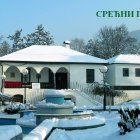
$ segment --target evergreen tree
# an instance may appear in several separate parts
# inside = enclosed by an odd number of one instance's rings
[[[23,42],[23,38],[21,38],[22,28],[21,30],[17,30],[14,35],[9,35],[8,38],[13,41],[13,43],[12,47],[11,52],[14,52],[21,49],[25,47],[24,43]]]
[[[1,44],[0,49],[0,56],[2,56],[6,55],[10,53],[10,46],[7,41],[3,41]]]
[[[32,34],[27,34],[27,35],[25,38],[24,36],[25,42],[26,47],[33,45],[49,45],[54,43],[53,39],[49,32],[45,31],[43,26],[42,25],[38,25],[35,31],[36,32],[30,33]]]

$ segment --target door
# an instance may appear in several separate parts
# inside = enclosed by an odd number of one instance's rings
[[[68,87],[67,82],[68,84],[67,79],[68,81],[67,77],[67,73],[56,73],[56,89],[67,89]]]

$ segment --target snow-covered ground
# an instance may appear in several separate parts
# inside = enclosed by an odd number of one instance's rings
[[[89,129],[81,130],[66,131],[61,129],[57,129],[53,131],[48,140],[55,140],[59,138],[61,140],[93,140],[93,139],[96,140],[139,140],[140,138],[140,129],[139,127],[134,129],[133,131],[129,132],[128,132],[124,135],[120,135],[119,132],[119,128],[117,123],[119,122],[120,118],[118,112],[110,112],[112,113],[106,112],[95,112],[95,114],[97,114],[103,117],[105,117],[106,121],[106,125],[105,125],[101,127]]]
[[[102,111],[98,112],[96,111],[93,113],[97,116],[95,117],[99,116],[98,118],[102,117],[106,119],[105,120],[106,124],[103,126],[95,128],[90,129],[76,130],[68,131],[60,129],[55,129],[51,134],[48,139],[49,140],[55,140],[59,138],[61,140],[78,140],[76,139],[83,140],[110,140],[119,140],[117,139],[124,140],[139,140],[140,138],[140,127],[135,128],[133,131],[129,132],[128,131],[125,135],[121,135],[120,136],[119,131],[118,123],[120,119],[120,116],[117,111],[107,112],[109,111]],[[120,108],[120,106],[123,106],[125,108],[129,108],[127,107],[134,108],[139,105],[140,105],[140,99],[137,99],[135,100],[121,104],[116,106],[112,106],[111,108],[115,108],[116,109]],[[83,106],[73,108],[76,110],[87,110],[97,108],[97,106],[93,106],[85,105]],[[70,124],[73,124],[77,126],[81,124],[81,122],[79,121],[74,120],[70,120]],[[64,125],[64,126],[69,124],[69,121],[65,120],[67,121],[60,121],[59,124],[60,126],[60,123]],[[15,118],[19,118],[19,114],[14,114],[16,115],[10,115],[10,117]],[[2,117],[6,117],[8,114],[7,115],[4,113],[0,113],[1,118]],[[98,108],[101,108],[103,106],[98,106]],[[26,120],[30,120],[29,118],[25,118]],[[45,125],[45,126],[48,130],[47,125]],[[40,133],[42,134],[40,130],[39,128]],[[3,108],[0,109],[1,110],[3,110]],[[87,123],[88,125],[88,120]],[[53,122],[53,119],[52,120]],[[25,125],[25,122],[24,123]],[[57,124],[58,126],[58,123]]]
[[[119,140],[117,139],[124,140],[139,140],[140,138],[140,128],[138,127],[133,130],[134,131],[128,132],[124,135],[120,135],[119,130],[118,123],[120,119],[120,116],[118,112],[116,111],[109,112],[107,111],[102,111],[98,112],[96,111],[93,113],[97,116],[105,118],[106,124],[103,126],[96,128],[80,130],[76,130],[68,131],[60,129],[55,129],[49,137],[48,140],[55,140],[59,138],[61,140],[78,140],[76,139],[85,140],[94,140],[92,139],[99,140],[110,140],[108,139],[115,140]],[[121,104],[116,106],[112,106],[111,108],[119,109],[122,105],[125,108],[134,108],[140,104],[140,99],[136,99],[138,100],[135,100]],[[82,107],[75,108],[75,109],[79,109],[86,110],[90,108],[89,106],[85,105]],[[71,124],[77,125],[77,126],[81,123],[78,121],[72,121],[71,119]],[[64,123],[62,122],[61,121],[61,125],[63,124],[68,125],[68,121]],[[91,108],[93,108],[94,110],[95,106],[91,106]],[[102,107],[97,107],[100,108]],[[88,121],[87,122],[88,124]]]
[[[103,126],[96,128],[82,130],[78,130],[68,131],[60,129],[55,129],[50,136],[48,140],[56,140],[59,136],[59,139],[64,140],[78,140],[76,139],[85,140],[119,140],[117,139],[124,140],[139,140],[140,138],[140,127],[135,128],[133,131],[129,132],[128,132],[124,135],[120,135],[119,130],[120,130],[118,126],[118,122],[120,121],[120,114],[116,111],[109,112],[107,111],[96,112],[95,110],[94,114],[98,115],[105,118],[106,122],[107,123]],[[134,108],[139,106],[140,108],[140,99],[135,99],[129,102],[126,102],[119,105],[113,106],[110,108],[117,109],[123,106],[125,108]],[[84,105],[86,106],[84,106],[80,108],[85,110],[90,108],[91,107]],[[79,106],[78,109],[80,109]],[[100,108],[99,106],[98,108]]]
[[[66,128],[75,128],[88,127],[98,125],[104,125],[105,123],[105,119],[103,117],[97,116],[91,116],[89,117],[81,118],[65,119],[67,118],[63,119],[56,119],[58,118],[47,119],[45,120],[34,129],[27,135],[24,138],[24,140],[30,140],[30,139],[34,140],[38,139],[42,140],[46,137],[47,137],[50,132],[51,131],[53,127],[61,128],[65,129]],[[24,122],[23,120],[22,125]]]
[[[15,138],[18,134],[19,136],[22,132],[22,130],[20,126],[16,125],[7,125],[5,126],[0,126],[0,139],[2,140],[6,140],[17,139]]]

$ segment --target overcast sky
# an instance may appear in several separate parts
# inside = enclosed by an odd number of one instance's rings
[[[118,26],[125,23],[129,31],[140,29],[140,17],[122,18],[115,18],[117,17],[111,18],[100,18],[96,16],[96,12],[104,10],[105,11],[111,10],[112,11],[116,10],[121,11],[140,11],[140,0],[0,0],[0,35],[4,35],[5,38],[10,34],[11,36],[14,32],[19,29],[23,29],[23,34],[25,35],[34,31],[38,24],[42,24],[45,28],[45,30],[49,31],[54,38],[55,44],[61,45],[64,40],[70,40],[74,38],[82,38],[86,41],[94,37],[97,33],[100,28],[104,26]]]

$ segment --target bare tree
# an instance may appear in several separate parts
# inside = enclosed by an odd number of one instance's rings
[[[100,52],[99,45],[96,45],[99,43],[95,41],[97,40],[90,39],[87,44],[86,46],[85,53],[96,57],[100,57]]]
[[[76,38],[72,40],[71,41],[71,49],[81,52],[85,52],[85,43],[83,39]]]
[[[92,38],[92,42],[90,41],[93,45],[91,45],[91,47],[95,47],[96,45],[96,51],[97,49],[98,53],[96,53],[97,57],[99,57],[107,59],[120,54],[123,53],[121,54],[129,53],[133,53],[133,54],[137,53],[138,46],[134,45],[136,44],[136,39],[129,36],[128,31],[125,25],[121,25],[121,26],[113,28],[112,27],[108,27],[106,26],[100,29],[99,32],[94,40],[94,42]],[[92,52],[92,55],[94,55],[95,53],[96,52]]]

